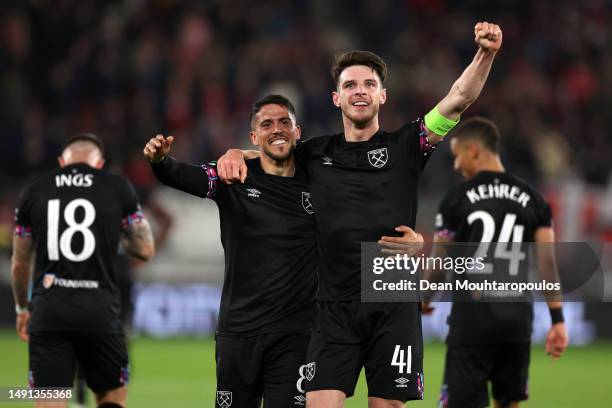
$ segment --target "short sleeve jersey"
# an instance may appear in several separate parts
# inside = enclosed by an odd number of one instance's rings
[[[315,296],[317,288],[314,213],[306,177],[303,171],[297,167],[295,177],[284,177],[267,174],[263,171],[259,159],[247,160],[248,174],[244,184],[227,185],[219,181],[215,162],[197,166],[180,163],[168,156],[162,163],[153,165],[154,173],[163,183],[197,196],[214,200],[219,208],[221,236],[225,257],[225,271],[217,333],[221,334],[240,335],[254,335],[273,332],[308,332],[316,313]]]
[[[533,242],[535,233],[539,227],[552,227],[552,219],[550,207],[540,194],[523,180],[506,173],[482,171],[474,177],[448,192],[440,204],[435,223],[437,233],[447,237],[456,243],[479,242]],[[448,344],[483,344],[497,342],[529,341],[532,329],[532,304],[523,302],[454,302],[449,320],[450,330],[447,340]],[[502,273],[509,272],[509,261],[492,255],[495,263],[507,262],[501,269]],[[528,263],[524,261],[517,264],[517,272],[526,276]],[[494,244],[489,252],[494,252]]]
[[[33,239],[36,256],[32,287],[30,332],[60,330],[102,332],[122,332],[119,316],[120,301],[114,260],[117,255],[122,228],[143,217],[137,196],[131,184],[125,178],[82,164],[75,164],[64,167],[42,177],[25,188],[20,197],[15,218],[15,235]]]
[[[380,130],[367,141],[357,142],[347,142],[343,133],[313,138],[297,146],[296,157],[307,169],[310,180],[313,205],[316,211],[318,253],[320,277],[319,301],[351,301],[360,299],[360,267],[362,242],[376,242],[384,235],[398,235],[394,228],[400,225],[414,227],[417,210],[417,193],[420,177],[426,163],[435,147],[427,142],[425,125],[421,120],[416,120],[393,132]]]

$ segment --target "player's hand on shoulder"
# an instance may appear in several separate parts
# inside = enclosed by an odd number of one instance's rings
[[[561,322],[552,325],[547,335],[546,342],[546,352],[554,359],[559,358],[566,349],[568,345],[569,341],[567,330],[565,324]]]
[[[402,254],[413,255],[422,250],[424,241],[423,237],[420,233],[416,233],[412,228],[402,225],[395,227],[395,231],[402,233],[403,235],[399,237],[382,236],[378,243],[382,248],[382,253],[393,255],[396,254]]]
[[[500,49],[502,42],[502,32],[500,26],[496,24],[487,22],[479,22],[474,26],[475,41],[482,50],[496,52]]]
[[[244,153],[239,149],[229,149],[225,154],[218,159],[217,164],[217,170],[219,178],[226,184],[232,184],[236,182],[244,183],[247,176],[247,167],[245,162]]]
[[[150,139],[143,149],[143,153],[148,160],[153,163],[158,163],[161,161],[169,154],[174,138],[173,136],[164,137],[163,135],[159,134],[155,137]]]

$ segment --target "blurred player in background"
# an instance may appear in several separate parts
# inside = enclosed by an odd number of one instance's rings
[[[522,180],[506,173],[499,156],[500,135],[496,125],[488,119],[476,117],[465,121],[452,132],[451,149],[454,159],[454,169],[463,175],[467,181],[447,193],[440,205],[436,221],[435,243],[464,242],[512,242],[512,251],[495,251],[495,260],[510,259],[509,252],[521,250],[513,243],[528,242],[541,243],[537,250],[539,268],[555,269],[554,251],[549,247],[555,240],[550,207],[538,192]],[[532,305],[529,301],[515,302],[465,302],[454,302],[450,316],[444,382],[440,397],[440,408],[478,408],[489,406],[488,381],[492,382],[492,390],[496,408],[517,408],[520,401],[527,399],[527,383],[533,315]],[[560,356],[569,344],[560,301],[548,301],[552,322],[546,341],[546,351],[555,358]],[[512,275],[518,275],[518,266],[526,272],[528,262],[522,261],[522,265],[509,263],[509,268],[517,269],[514,273],[507,268],[503,270]],[[437,280],[433,270],[423,278]],[[427,302],[423,305],[425,314],[433,310]]]
[[[402,407],[406,400],[423,399],[423,355],[420,305],[412,303],[361,303],[360,270],[361,242],[378,242],[389,250],[403,246],[403,241],[423,240],[413,230],[417,209],[417,187],[422,170],[435,147],[480,94],[503,38],[499,26],[485,22],[476,24],[474,32],[478,50],[472,62],[453,85],[450,91],[426,117],[407,124],[394,133],[380,130],[378,115],[380,106],[386,102],[386,90],[383,85],[387,72],[386,64],[379,56],[367,51],[348,52],[338,57],[331,71],[337,88],[333,91],[333,104],[342,110],[344,133],[310,139],[297,148],[296,157],[308,170],[313,203],[316,208],[320,279],[319,293],[320,311],[309,347],[307,368],[305,372],[308,406],[312,408],[342,407],[346,398],[352,396],[362,367],[365,367],[370,407]],[[230,150],[220,162],[221,177],[229,182],[243,181],[246,173],[242,151]],[[401,237],[388,236],[400,232]]]
[[[101,170],[104,164],[102,142],[93,134],[78,134],[68,140],[59,159],[61,168],[39,179],[25,188],[20,198],[17,210],[12,263],[12,282],[17,314],[17,332],[22,339],[29,342],[29,379],[31,387],[73,387],[77,362],[83,368],[87,382],[94,393],[99,407],[123,407],[126,403],[129,368],[125,339],[120,318],[120,300],[117,275],[114,264],[119,244],[131,255],[145,261],[153,257],[155,250],[151,229],[142,214],[136,193],[130,183],[122,177]],[[34,254],[36,254],[31,302],[27,299]],[[37,406],[65,406],[64,403],[38,403]]]
[[[269,95],[255,102],[252,109],[250,140],[259,147],[260,157],[247,161],[249,175],[244,184],[226,185],[219,182],[216,162],[195,166],[179,163],[169,155],[174,138],[159,135],[148,142],[143,151],[159,180],[167,185],[197,196],[214,200],[219,208],[221,235],[225,256],[225,273],[216,339],[217,387],[215,406],[220,408],[237,407],[257,408],[263,403],[267,408],[282,408],[305,402],[304,390],[298,374],[305,361],[310,331],[316,314],[315,293],[317,288],[315,232],[313,210],[304,170],[296,166],[293,151],[301,133],[292,103],[282,95]]]
[[[172,216],[156,196],[157,183],[155,177],[151,174],[148,164],[142,160],[142,153],[139,148],[131,155],[130,159],[123,169],[124,176],[132,182],[139,198],[143,212],[150,222],[157,253],[165,247],[173,222]],[[120,295],[120,316],[127,340],[128,356],[130,353],[130,337],[134,308],[133,293],[135,276],[146,263],[140,259],[129,255],[123,248],[119,248],[119,253],[115,260],[117,283]],[[81,367],[79,366],[75,383],[75,391],[76,397],[75,408],[86,407],[87,399],[85,375]],[[134,378],[135,368],[133,362],[130,358],[130,378]]]

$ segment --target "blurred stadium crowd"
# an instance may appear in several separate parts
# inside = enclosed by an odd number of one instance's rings
[[[511,171],[538,184],[554,185],[576,176],[588,184],[605,185],[612,169],[612,17],[612,0],[473,1],[417,0],[268,1],[224,0],[213,1],[145,0],[106,1],[78,0],[3,1],[0,6],[0,113],[2,148],[0,152],[0,204],[1,246],[8,247],[14,202],[25,181],[56,166],[55,158],[66,136],[81,131],[93,131],[105,141],[110,168],[123,172],[143,191],[156,185],[141,153],[145,140],[159,132],[176,135],[175,156],[195,163],[216,158],[230,146],[246,146],[251,102],[266,92],[282,92],[295,101],[305,138],[341,129],[340,115],[332,105],[330,95],[333,85],[329,70],[334,54],[355,48],[375,51],[389,63],[390,74],[386,84],[389,98],[381,116],[385,128],[392,129],[430,109],[443,96],[474,54],[473,25],[478,20],[496,21],[503,28],[504,44],[482,96],[467,114],[483,114],[497,121],[505,138],[504,159]],[[445,174],[429,178],[425,191],[450,185],[449,164],[440,162],[429,174]]]

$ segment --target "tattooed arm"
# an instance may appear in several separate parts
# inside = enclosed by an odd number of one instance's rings
[[[34,251],[32,236],[21,236],[15,235],[13,239],[13,253],[11,261],[11,273],[13,294],[16,306],[17,316],[16,330],[19,336],[23,341],[28,341],[28,337],[27,328],[30,315],[28,308],[28,294],[30,282],[30,275]]]
[[[121,241],[122,245],[128,254],[143,261],[149,261],[155,254],[155,245],[151,228],[146,218],[142,217],[131,222],[124,227]]]

